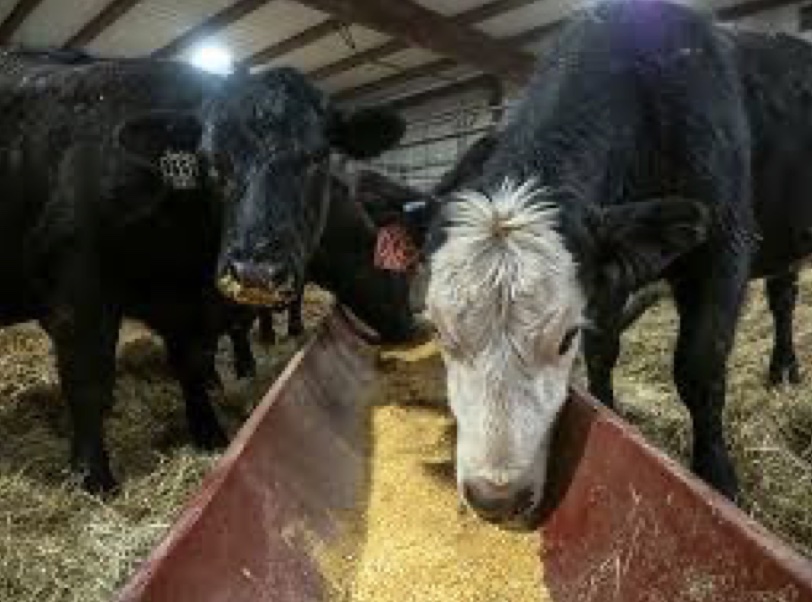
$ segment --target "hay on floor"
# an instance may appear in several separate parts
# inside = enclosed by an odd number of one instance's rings
[[[742,504],[745,510],[804,554],[812,557],[812,274],[802,278],[794,329],[799,363],[805,376],[803,384],[770,389],[765,385],[773,338],[772,319],[766,307],[762,282],[753,283],[739,329],[728,372],[728,389],[725,422],[728,441],[741,481],[743,497]],[[651,310],[624,336],[621,359],[615,378],[621,413],[644,432],[648,439],[685,465],[689,464],[691,434],[688,413],[678,400],[671,375],[672,356],[677,324],[673,305],[667,300]]]
[[[70,431],[65,407],[59,391],[48,339],[37,327],[27,324],[0,331],[0,526],[0,600],[20,602],[107,602],[141,559],[154,547],[217,457],[190,447],[180,389],[170,376],[159,341],[139,327],[128,323],[122,331],[115,404],[106,422],[107,442],[114,470],[122,485],[122,493],[106,502],[85,494],[71,479],[67,469]],[[301,342],[287,339],[268,350],[254,342],[260,376],[253,382],[238,382],[233,379],[230,345],[223,340],[217,366],[225,381],[225,394],[217,400],[218,411],[229,433],[234,434]],[[328,298],[318,292],[309,292],[305,308],[306,325],[311,328],[327,308]]]

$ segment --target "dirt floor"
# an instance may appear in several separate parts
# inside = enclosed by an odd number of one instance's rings
[[[762,282],[752,284],[729,369],[727,410],[725,416],[728,438],[742,483],[744,509],[804,554],[812,557],[812,273],[803,277],[794,329],[800,366],[805,378],[801,386],[770,389],[765,384],[773,337],[772,321],[766,307]],[[672,304],[667,300],[648,312],[624,337],[620,367],[616,374],[617,392],[623,415],[642,430],[648,438],[683,464],[688,464],[690,435],[688,414],[677,398],[671,375],[671,356],[675,340],[676,318]]]
[[[154,546],[217,457],[190,447],[179,388],[169,374],[160,342],[136,324],[126,324],[121,337],[115,402],[105,427],[115,475],[122,481],[123,492],[107,503],[85,494],[72,483],[67,470],[69,427],[66,412],[58,388],[49,341],[36,326],[27,324],[0,330],[0,540],[0,602],[107,602],[135,565]],[[230,346],[223,340],[217,366],[225,382],[225,393],[217,399],[218,413],[233,435],[302,341],[287,338],[269,350],[254,342],[260,373],[254,382],[237,382],[232,374]],[[304,310],[306,325],[311,329],[328,306],[326,295],[311,291]],[[283,333],[285,320],[280,320],[278,332]]]

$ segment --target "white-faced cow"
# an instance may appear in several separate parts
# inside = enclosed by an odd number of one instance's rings
[[[428,244],[431,272],[427,298],[429,317],[437,327],[447,367],[449,400],[458,423],[457,475],[462,495],[483,517],[506,526],[526,527],[534,523],[543,493],[553,425],[566,396],[573,359],[585,333],[599,340],[604,324],[616,318],[630,293],[661,277],[670,284],[680,317],[673,378],[693,420],[693,470],[723,493],[735,498],[738,484],[723,438],[722,415],[725,400],[726,364],[748,278],[784,272],[790,264],[810,251],[808,232],[812,221],[805,167],[812,133],[812,52],[779,36],[765,39],[758,46],[685,7],[652,0],[603,3],[574,16],[542,59],[522,103],[478,178],[442,207]],[[770,185],[785,180],[786,192],[777,195]],[[742,68],[741,53],[753,64]]]
[[[76,53],[59,54],[4,51],[0,54],[0,176],[4,187],[0,210],[0,326],[34,318],[42,324],[54,342],[61,385],[73,418],[72,461],[88,490],[107,490],[115,486],[102,437],[102,411],[111,405],[117,333],[123,315],[143,320],[164,338],[170,361],[182,385],[193,443],[210,449],[227,441],[206,396],[210,351],[222,326],[224,305],[216,286],[238,301],[263,304],[289,299],[304,277],[304,267],[316,247],[328,209],[328,195],[313,192],[329,189],[328,154],[335,148],[360,158],[372,155],[396,143],[404,128],[399,118],[372,110],[345,117],[297,71],[277,68],[260,74],[220,78],[180,63],[155,60],[95,60]]]

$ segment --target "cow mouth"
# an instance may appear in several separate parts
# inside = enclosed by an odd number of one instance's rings
[[[291,286],[282,286],[269,288],[243,284],[231,274],[227,274],[219,279],[217,284],[220,291],[227,297],[240,304],[247,305],[276,308],[290,304],[295,298],[295,289]]]
[[[541,524],[543,517],[543,506],[540,500],[529,498],[525,503],[515,509],[513,513],[509,515],[498,513],[491,514],[469,505],[477,516],[482,520],[491,524],[503,530],[520,533],[530,532],[538,529]]]

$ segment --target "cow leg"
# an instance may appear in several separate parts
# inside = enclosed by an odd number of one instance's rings
[[[695,473],[733,501],[738,497],[738,481],[725,444],[722,418],[725,403],[726,383],[726,365],[732,346],[740,309],[745,295],[749,268],[747,257],[716,259],[724,263],[714,274],[707,274],[707,269],[695,271],[696,276],[683,279],[673,283],[674,296],[679,318],[679,331],[674,360],[674,378],[679,395],[688,408],[693,424],[693,445],[692,468]],[[704,266],[714,266],[713,260],[705,260]]]
[[[590,392],[606,406],[612,408],[616,407],[612,378],[612,372],[617,362],[620,351],[620,333],[614,329],[600,328],[594,331],[588,331],[584,333],[584,357],[586,365]]]
[[[275,343],[276,337],[274,327],[273,310],[269,308],[263,308],[258,311],[259,329],[259,341],[266,345],[271,345]]]
[[[80,477],[84,488],[94,494],[115,490],[117,484],[110,468],[103,437],[103,419],[105,411],[112,405],[115,376],[116,348],[121,320],[119,312],[100,303],[99,284],[94,277],[77,269],[65,275],[64,284],[57,285],[57,294],[41,324],[53,341],[61,387],[70,412],[72,428],[71,466]]]
[[[206,384],[212,368],[213,355],[209,352],[213,347],[199,337],[180,334],[172,334],[164,336],[169,361],[180,383],[184,395],[187,422],[192,441],[199,448],[209,450],[225,447],[228,442],[227,436],[221,426],[212,406]]]
[[[253,311],[249,320],[243,319],[235,320],[229,327],[229,336],[232,346],[234,361],[234,371],[238,379],[248,378],[252,378],[256,376],[256,361],[251,348],[249,332],[254,318]]]
[[[765,286],[768,305],[773,318],[774,326],[774,343],[769,368],[768,381],[770,385],[777,385],[785,383],[799,384],[801,380],[795,352],[793,337],[793,315],[796,304],[798,292],[798,274],[792,271],[765,279]]]
[[[206,379],[206,388],[211,392],[221,392],[225,390],[225,387],[221,377],[216,368],[215,354],[212,354],[209,361],[208,375]]]
[[[288,308],[288,335],[291,337],[297,337],[304,333],[304,326],[302,316],[303,288],[300,288],[297,292],[295,299],[291,303]]]

